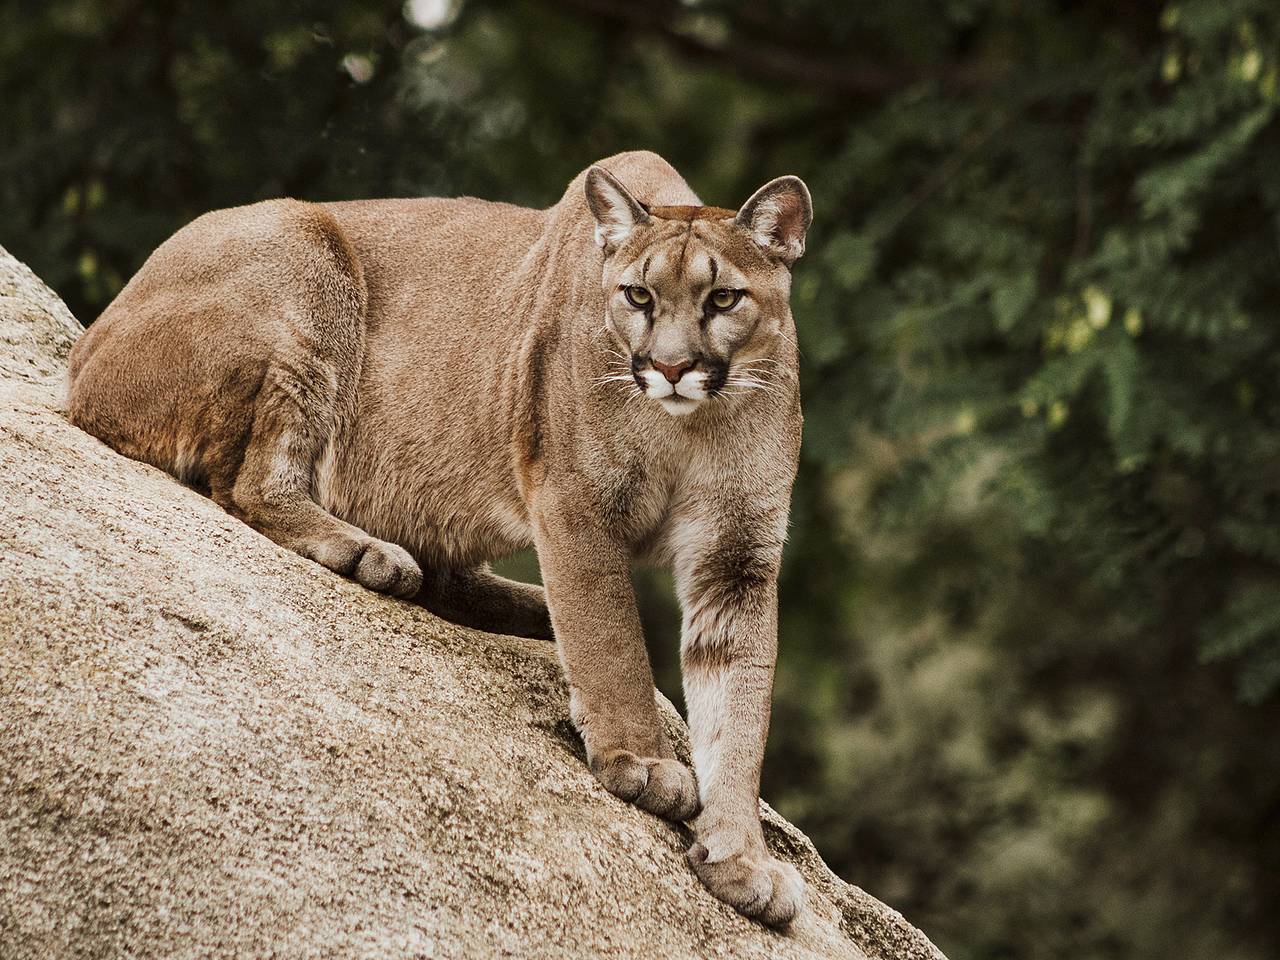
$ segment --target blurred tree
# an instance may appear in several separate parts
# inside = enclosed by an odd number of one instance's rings
[[[837,870],[903,909],[955,958],[1269,958],[1280,955],[1280,697],[1280,128],[1280,11],[1272,0],[1198,0],[1170,5],[1034,0],[911,0],[873,4],[746,0],[447,0],[227,3],[48,0],[0,7],[0,202],[5,244],[47,278],[88,321],[163,236],[202,210],[284,193],[316,199],[411,193],[469,193],[542,205],[591,159],[634,146],[662,151],[712,203],[735,204],[767,177],[794,171],[813,188],[819,214],[793,297],[804,354],[807,436],[783,591],[783,651],[764,793],[808,830]],[[661,684],[678,696],[671,601],[660,580],[642,580]]]

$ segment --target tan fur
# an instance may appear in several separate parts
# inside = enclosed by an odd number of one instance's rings
[[[488,630],[556,638],[591,769],[611,791],[661,816],[696,820],[690,863],[712,892],[747,914],[777,925],[790,921],[802,903],[800,877],[767,855],[756,811],[776,649],[776,583],[802,426],[788,276],[810,218],[807,190],[792,177],[768,184],[739,212],[704,207],[670,165],[651,153],[613,156],[575,179],[557,205],[542,211],[477,200],[417,199],[318,204],[281,200],[203,215],[162,245],[79,342],[72,354],[68,398],[71,420],[126,454],[174,473],[274,540],[370,587],[417,600],[451,619]],[[660,728],[629,570],[637,558],[672,566],[685,613],[682,647],[697,779],[675,757]],[[531,543],[536,546],[547,591],[496,577],[486,563]],[[707,297],[725,284],[748,291],[729,314],[709,312]],[[624,287],[643,282],[654,298],[648,312],[629,304]]]

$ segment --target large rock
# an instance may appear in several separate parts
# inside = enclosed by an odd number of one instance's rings
[[[941,958],[934,947],[900,915],[831,874],[802,833],[762,805],[769,843],[778,855],[796,864],[809,883],[809,908],[787,935],[742,919],[704,890],[684,863],[685,832],[614,798],[591,778],[567,716],[566,689],[551,645],[459,629],[407,604],[372,593],[276,546],[156,469],[127,460],[67,423],[59,413],[64,360],[79,328],[58,298],[0,248],[0,955],[7,957],[820,957]],[[683,726],[668,709],[673,735],[683,744]]]

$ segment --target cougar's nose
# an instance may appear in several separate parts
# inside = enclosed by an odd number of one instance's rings
[[[694,367],[696,361],[689,359],[673,364],[667,364],[651,359],[652,366],[666,378],[671,384],[676,384],[684,373]]]

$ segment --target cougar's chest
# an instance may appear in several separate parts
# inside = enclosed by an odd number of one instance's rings
[[[676,456],[664,456],[637,450],[603,474],[599,500],[602,517],[607,527],[620,539],[630,544],[637,556],[649,555],[662,537],[681,496],[682,482],[691,465]]]

